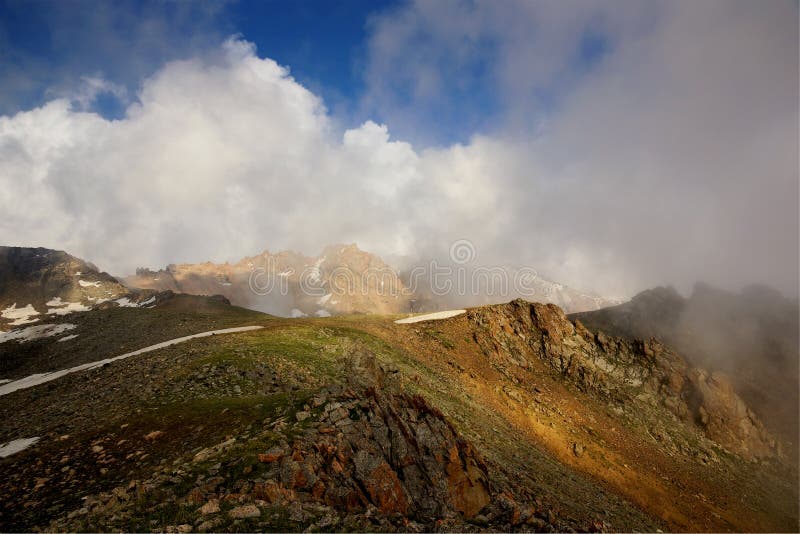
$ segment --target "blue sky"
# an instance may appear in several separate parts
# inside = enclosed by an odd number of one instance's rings
[[[0,96],[0,112],[7,114],[37,106],[78,82],[81,77],[97,75],[125,87],[132,98],[142,80],[168,61],[190,57],[219,46],[227,36],[236,35],[255,44],[261,57],[269,57],[290,68],[294,78],[324,99],[329,108],[349,114],[354,112],[356,101],[363,92],[366,32],[369,16],[391,8],[397,2],[382,0],[346,0],[339,2],[297,0],[289,2],[272,1],[194,2],[94,2],[78,0],[68,2],[3,0],[0,4],[0,78],[4,79]],[[108,117],[119,117],[124,107],[113,95],[101,95],[90,108]]]
[[[418,94],[415,77],[403,77],[393,64],[382,65],[369,50],[374,33],[409,4],[395,0],[344,0],[340,2],[299,0],[286,2],[272,0],[216,2],[135,1],[103,2],[76,0],[67,2],[0,0],[0,114],[10,114],[37,106],[55,97],[75,94],[85,77],[100,77],[126,92],[100,92],[85,108],[109,118],[121,118],[143,80],[169,61],[205,54],[233,35],[255,44],[260,57],[268,57],[289,68],[294,79],[322,98],[335,119],[347,128],[368,119],[396,123],[393,132],[420,145],[442,145],[454,142],[467,142],[473,134],[495,132],[503,120],[507,96],[497,87],[493,68],[499,48],[493,35],[479,36],[467,55],[454,62],[446,56],[436,59],[441,81],[434,94]],[[600,28],[587,25],[576,39],[568,73],[571,77],[586,71],[603,59],[610,47],[609,36]],[[568,89],[573,80],[567,75],[528,89],[528,95],[536,104],[534,122],[557,108],[560,93]],[[420,47],[439,45],[436,29],[422,27],[413,38]],[[390,91],[376,91],[384,81],[375,78],[383,77]],[[472,2],[460,3],[468,10]]]
[[[313,91],[323,95],[332,107],[356,98],[362,90],[363,80],[360,70],[363,66],[366,25],[370,14],[387,9],[393,2],[370,0],[346,0],[342,2],[305,1],[279,2],[273,1],[201,2],[91,2],[83,0],[64,2],[3,0],[0,4],[0,64],[4,78],[14,75],[17,82],[3,84],[2,112],[9,113],[41,104],[55,87],[87,75],[98,74],[113,82],[125,85],[133,94],[141,80],[168,61],[192,56],[217,46],[228,36],[237,35],[257,45],[260,57],[267,56],[290,68],[294,77]],[[104,98],[94,109],[111,117],[119,112]]]

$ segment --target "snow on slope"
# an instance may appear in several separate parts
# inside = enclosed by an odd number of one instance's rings
[[[16,302],[10,306],[0,311],[0,316],[6,319],[13,319],[12,325],[16,326],[37,321],[39,319],[32,319],[32,317],[40,314],[31,304],[27,304],[25,307],[19,308],[16,307]]]
[[[193,339],[223,334],[249,331],[264,328],[260,326],[246,326],[205,332],[166,341],[114,357],[92,362],[53,372],[34,374],[24,378],[10,382],[0,386],[0,396],[48,382],[72,373],[104,366],[109,363],[156,350]],[[44,326],[54,326],[52,325],[40,325]]]
[[[22,451],[40,440],[40,437],[27,438],[17,439],[0,445],[0,458],[4,458]]]
[[[443,311],[427,314],[401,319],[395,321],[396,324],[408,324],[431,320],[441,320],[460,315],[467,312],[463,309],[458,309],[456,310],[451,310]]]
[[[22,342],[58,335],[68,330],[74,329],[77,325],[66,323],[60,324],[42,324],[19,329],[11,330],[7,332],[0,332],[0,343],[15,340]]]

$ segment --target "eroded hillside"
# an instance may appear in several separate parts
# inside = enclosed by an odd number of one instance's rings
[[[665,347],[595,335],[568,320],[557,307],[518,302],[474,309],[445,320],[396,325],[393,317],[334,317],[322,319],[246,318],[262,330],[193,340],[0,397],[0,442],[39,436],[40,441],[0,461],[1,526],[3,530],[307,530],[697,530],[797,530],[796,475],[786,468],[777,446],[722,378],[694,369]]]

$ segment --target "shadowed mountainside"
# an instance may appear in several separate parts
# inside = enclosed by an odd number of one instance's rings
[[[748,404],[770,429],[789,443],[794,457],[797,451],[798,421],[798,380],[800,365],[798,327],[800,314],[797,300],[788,299],[772,289],[762,286],[751,286],[738,293],[723,291],[704,284],[698,284],[689,298],[684,298],[672,288],[658,288],[640,293],[629,302],[614,307],[570,315],[585,324],[588,328],[632,339],[658,339],[676,350],[694,365],[725,373]]]

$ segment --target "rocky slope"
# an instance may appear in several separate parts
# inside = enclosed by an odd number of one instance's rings
[[[101,271],[94,265],[61,251],[39,248],[0,247],[0,330],[20,329],[23,325],[34,324],[39,326],[56,318],[78,312],[83,312],[96,307],[135,306],[150,299],[152,295],[132,292],[107,273]]]
[[[135,275],[123,279],[128,287],[173,291],[192,294],[221,294],[237,305],[285,317],[324,316],[334,314],[403,313],[411,310],[410,293],[394,271],[375,255],[362,251],[355,245],[336,245],[327,247],[318,257],[307,257],[291,251],[272,253],[266,251],[257,256],[245,258],[234,264],[215,264],[211,263],[171,265],[159,271],[139,269]]]
[[[471,309],[447,319],[405,324],[377,315],[284,319],[209,303],[202,319],[191,315],[198,298],[180,294],[154,308],[92,310],[85,317],[104,313],[118,325],[142,317],[133,328],[160,336],[188,320],[262,325],[261,330],[192,340],[0,396],[0,443],[28,438],[28,448],[0,460],[0,530],[139,531],[529,531],[618,530],[739,531],[796,531],[797,473],[787,466],[767,433],[723,377],[699,370],[659,343],[627,340],[589,332],[554,306],[521,301]],[[61,344],[50,337],[41,341],[41,350]],[[125,350],[138,348],[129,338]]]
[[[113,356],[178,337],[241,325],[264,318],[264,314],[235,307],[222,297],[206,297],[174,294],[168,291],[153,295],[145,307],[130,306],[102,305],[82,312],[66,314],[48,318],[46,324],[38,323],[17,327],[0,335],[0,382],[17,379],[37,373],[51,372]],[[43,327],[47,328],[36,335],[29,330]],[[18,333],[30,333],[23,336],[14,336]]]
[[[658,288],[641,293],[625,304],[597,311],[572,315],[591,329],[634,339],[657,339],[674,348],[693,365],[724,372],[746,401],[771,430],[781,436],[796,454],[798,427],[797,407],[800,399],[797,377],[800,373],[800,337],[798,333],[800,314],[797,300],[791,300],[766,287],[754,286],[737,293],[723,291],[704,284],[698,284],[689,298],[684,298],[672,288]]]
[[[644,409],[665,407],[682,421],[701,430],[709,439],[747,458],[772,456],[777,453],[775,440],[767,433],[760,421],[735,392],[728,378],[723,374],[692,367],[679,355],[657,341],[627,340],[589,332],[579,321],[570,322],[561,309],[551,304],[532,304],[518,299],[509,304],[475,309],[469,312],[469,318],[481,327],[474,336],[484,353],[502,369],[510,366],[529,367],[529,358],[539,358],[566,379],[610,402],[640,405]]]

